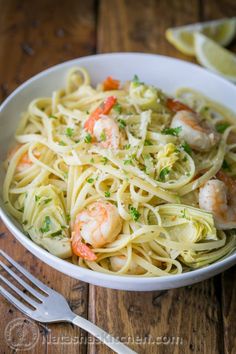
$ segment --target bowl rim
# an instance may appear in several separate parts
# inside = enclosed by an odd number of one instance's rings
[[[200,277],[204,274],[211,273],[214,275],[222,271],[231,265],[236,262],[236,253],[233,253],[209,265],[178,274],[167,275],[159,277],[156,276],[146,277],[130,275],[123,275],[109,274],[88,269],[74,264],[55,256],[35,243],[22,232],[15,224],[8,215],[8,212],[6,211],[0,206],[0,217],[10,231],[20,242],[26,249],[34,249],[36,253],[33,253],[38,259],[40,255],[44,256],[40,260],[47,264],[44,259],[48,259],[54,263],[58,260],[67,270],[72,269],[74,274],[76,270],[83,273],[84,277],[89,280],[92,276],[99,280],[108,282],[117,281],[126,285],[132,282],[140,285],[160,283],[166,284],[171,282],[176,283],[181,280],[182,281]],[[46,69],[33,76],[25,81],[12,92],[0,105],[0,114],[11,100],[20,92],[36,80],[47,75],[47,74],[58,70],[58,69],[76,64],[82,64],[88,60],[95,60],[99,57],[102,58],[122,56],[143,57],[154,57],[160,60],[166,60],[172,62],[178,62],[196,70],[207,73],[211,77],[223,84],[236,91],[234,84],[219,76],[213,72],[211,72],[193,63],[179,59],[163,55],[134,52],[114,52],[112,53],[96,54],[85,56],[62,62]],[[65,274],[69,275],[66,271]]]

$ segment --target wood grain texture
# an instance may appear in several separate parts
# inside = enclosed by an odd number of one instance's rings
[[[89,309],[89,318],[116,336],[125,341],[135,350],[139,353],[145,353],[152,354],[161,353],[165,354],[174,353],[203,353],[222,354],[222,343],[219,336],[221,332],[220,323],[220,309],[215,290],[214,281],[210,280],[190,287],[171,290],[163,292],[153,292],[145,293],[116,291],[90,286]],[[99,354],[111,353],[108,349],[99,344],[95,346],[89,346],[89,353]]]
[[[222,280],[221,284],[222,288],[222,313],[223,317],[224,339],[224,346],[225,354],[232,354],[236,353],[236,286],[235,288],[236,280],[236,266],[221,274]]]
[[[199,6],[197,0],[189,1],[162,0],[158,1],[152,0],[141,1],[131,0],[101,0],[99,10],[97,36],[97,48],[98,52],[110,52],[125,51],[146,52],[167,55],[188,60],[195,60],[190,57],[182,54],[167,42],[165,38],[165,32],[168,27],[177,26],[197,21],[199,17]]]
[[[43,0],[31,1],[27,0],[21,1],[13,0],[5,1],[1,0],[0,5],[0,49],[0,100],[4,99],[15,87],[33,75],[50,66],[77,57],[94,53],[96,41],[95,0],[84,1],[70,0],[69,3],[64,1],[51,1]],[[15,260],[20,262],[37,277],[64,295],[69,302],[74,312],[83,316],[87,317],[87,308],[88,288],[87,284],[72,279],[45,265],[23,248],[2,225],[1,228],[0,247],[10,254]],[[40,336],[38,343],[34,348],[34,353],[58,354],[63,353],[86,353],[86,333],[68,324],[56,324],[45,326],[39,326]],[[0,332],[0,354],[12,352],[6,343],[4,336],[4,329],[11,319],[22,317],[22,314],[1,297],[0,308],[2,326]]]

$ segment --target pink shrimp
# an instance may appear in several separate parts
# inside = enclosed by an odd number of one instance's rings
[[[115,104],[116,102],[116,97],[110,95],[90,116],[85,123],[84,127],[99,143],[102,147],[106,148],[110,147],[114,148],[118,148],[120,136],[119,129],[117,122],[112,118],[107,115]]]
[[[102,201],[98,201],[89,205],[88,208],[80,212],[77,216],[73,227],[72,236],[72,249],[73,253],[86,260],[93,261],[97,259],[97,257],[90,247],[83,242],[83,240],[94,248],[101,247],[113,241],[117,237],[121,230],[122,225],[122,221],[119,215],[116,207],[112,204],[108,202]]]

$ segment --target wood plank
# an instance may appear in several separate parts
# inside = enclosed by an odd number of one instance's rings
[[[130,1],[120,0],[101,0],[99,9],[97,37],[97,52],[103,52],[132,51],[153,53],[167,55],[191,61],[191,57],[185,55],[176,50],[165,38],[165,30],[170,27],[183,25],[198,21],[199,9],[197,0],[190,1],[163,1],[165,0],[158,1],[152,0],[144,1],[128,0]]]
[[[174,353],[210,353],[222,353],[221,328],[220,318],[221,320],[220,308],[215,289],[214,280],[208,280],[190,287],[183,288],[161,292],[150,292],[144,293],[119,291],[106,289],[90,286],[89,295],[89,318],[100,326],[127,343],[131,347],[139,353],[143,353],[154,354],[158,352],[165,354]],[[111,351],[100,344],[89,346],[89,353],[104,354]]]
[[[145,293],[117,291],[89,286],[89,318],[114,335],[127,340],[131,337],[130,346],[140,353],[213,353],[223,353],[221,310],[218,294],[218,285],[219,278],[212,279],[193,286],[162,292],[153,292]],[[97,48],[99,52],[134,51],[148,52],[167,55],[187,60],[192,59],[180,53],[165,40],[164,33],[168,27],[186,24],[199,21],[201,17],[201,7],[197,1],[148,1],[102,0],[100,4],[98,22],[98,39]],[[88,347],[90,353],[110,353],[109,349],[100,344],[93,344]],[[157,343],[147,343],[152,340]]]
[[[235,334],[236,322],[236,285],[235,287],[236,281],[236,267],[233,267],[222,274],[222,309],[224,329],[224,344],[225,354],[232,354],[236,353],[236,338]]]
[[[0,101],[6,97],[15,87],[33,75],[50,66],[69,59],[91,54],[95,51],[95,24],[95,0],[79,1],[73,0],[69,2],[40,0],[34,1],[27,0],[23,1],[12,0],[6,1],[0,0],[0,7],[0,73]],[[1,231],[0,246],[16,260],[20,262],[37,277],[62,293],[68,300],[76,313],[86,317],[87,311],[88,285],[65,276],[41,262],[22,247],[1,223]],[[86,333],[68,324],[56,324],[39,327],[41,334],[38,342],[34,349],[34,353],[51,353],[55,354],[64,353],[86,353]],[[2,325],[0,331],[0,353],[11,353],[4,337],[4,329],[11,319],[22,317],[22,314],[1,297],[0,308]],[[79,340],[83,341],[81,346]]]

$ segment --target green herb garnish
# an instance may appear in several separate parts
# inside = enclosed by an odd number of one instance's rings
[[[143,82],[140,82],[139,77],[135,74],[132,80],[133,84],[135,84],[135,86],[137,86],[143,84]]]
[[[119,125],[120,128],[123,129],[126,127],[126,122],[122,119],[118,119]]]
[[[151,141],[147,139],[144,141],[144,146],[149,146],[153,145]]]
[[[113,107],[114,110],[119,114],[121,114],[122,110],[122,108],[120,104],[118,103],[116,103]]]
[[[40,200],[41,196],[35,195],[35,201],[38,202]]]
[[[182,129],[181,125],[180,127],[172,128],[164,128],[161,132],[161,134],[168,135],[178,136]]]
[[[222,167],[222,169],[226,170],[231,171],[231,167],[230,166],[226,160],[223,160]]]
[[[108,158],[106,157],[102,157],[101,162],[103,162],[104,165],[106,165],[108,161]]]
[[[59,230],[50,234],[51,237],[55,237],[61,235],[62,234],[62,230]]]
[[[162,169],[159,175],[159,180],[163,182],[165,181],[166,176],[170,173],[170,169],[167,167],[166,167]]]
[[[53,115],[51,115],[47,118],[52,119],[57,119],[59,118]]]
[[[63,141],[59,141],[59,145],[64,146],[66,146],[66,143]]]
[[[27,225],[28,221],[26,220],[22,222],[23,225]]]
[[[128,159],[124,160],[124,165],[133,165],[133,163],[131,159]]]
[[[87,181],[89,183],[93,183],[94,181],[94,179],[92,178],[88,178]]]
[[[47,204],[52,201],[52,198],[47,198],[44,200],[44,204]]]
[[[129,150],[131,146],[130,144],[126,144],[124,147],[125,150]]]
[[[110,192],[108,191],[107,190],[104,194],[106,198],[109,198],[110,196]]]
[[[229,123],[219,123],[221,124],[217,124],[216,127],[216,131],[219,133],[223,134],[224,132],[230,125]]]
[[[73,129],[69,127],[66,129],[66,133],[65,133],[68,137],[72,137],[74,133],[74,129]]]
[[[131,216],[134,221],[137,221],[141,215],[138,211],[137,209],[132,206],[129,206],[129,211]]]
[[[92,138],[91,134],[88,133],[85,137],[84,140],[85,143],[91,143],[92,142]]]
[[[45,233],[50,231],[51,221],[50,217],[48,216],[46,216],[44,220],[43,225],[40,229],[41,232],[44,233]]]
[[[185,152],[189,154],[190,156],[192,152],[192,150],[188,143],[186,142],[184,142],[181,146]]]

